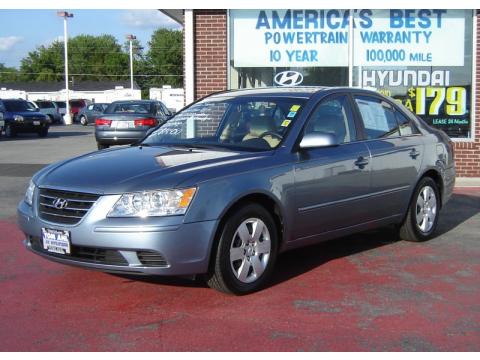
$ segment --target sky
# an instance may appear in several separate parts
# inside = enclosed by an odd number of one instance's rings
[[[55,10],[0,10],[0,62],[6,66],[19,68],[21,59],[41,45],[47,46],[55,40],[63,40],[63,18],[58,17]],[[80,34],[95,35],[109,34],[115,36],[121,45],[126,41],[125,37],[128,33],[135,35],[147,51],[151,34],[158,28],[181,29],[180,25],[159,11],[155,10],[72,10],[64,9],[67,11],[73,13],[74,17],[68,19],[68,34],[69,38]]]

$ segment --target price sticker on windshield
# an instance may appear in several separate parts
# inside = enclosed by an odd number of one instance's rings
[[[284,127],[288,127],[291,122],[291,120],[289,120],[285,119],[282,123],[281,126]]]

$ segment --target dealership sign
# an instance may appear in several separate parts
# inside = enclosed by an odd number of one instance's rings
[[[233,38],[233,58],[235,67],[287,67],[348,66],[349,10],[291,10],[231,10]],[[354,10],[353,39],[354,66],[464,66],[464,57],[465,21],[461,10],[403,10],[399,9],[385,10]]]

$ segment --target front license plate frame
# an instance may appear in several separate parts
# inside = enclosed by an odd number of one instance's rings
[[[66,230],[62,230],[47,228],[42,228],[42,242],[44,250],[48,252],[64,255],[71,255],[71,245],[70,232]]]

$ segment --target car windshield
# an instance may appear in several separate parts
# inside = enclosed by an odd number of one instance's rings
[[[31,107],[32,106],[27,103],[27,101],[5,101],[4,104],[7,111],[12,112],[14,112],[35,111],[35,108]]]
[[[123,103],[122,102],[118,103],[113,103],[109,105],[105,112],[105,113],[109,114],[118,113],[130,113],[149,114],[153,113],[152,106],[151,102],[127,102]]]
[[[173,117],[147,137],[142,144],[149,145],[164,145],[200,147],[204,146],[221,147],[250,151],[268,150],[276,148],[280,143],[293,123],[297,118],[305,103],[305,99],[281,97],[276,98],[268,97],[256,97],[220,98],[216,97],[199,102],[184,110]]]
[[[37,106],[42,109],[50,108],[54,108],[54,104],[51,102],[37,102]]]
[[[66,103],[64,102],[55,102],[60,108],[64,108],[66,107]]]

